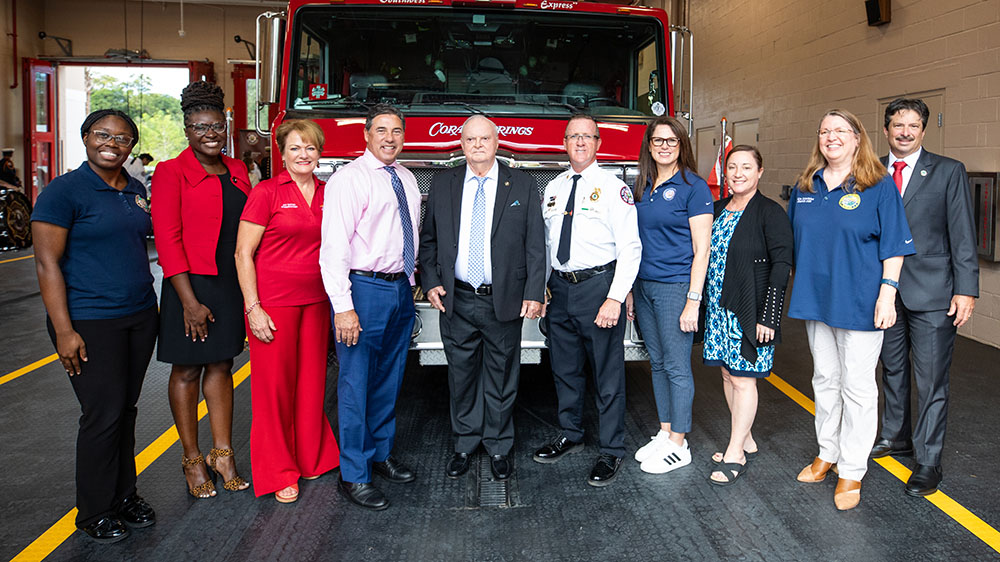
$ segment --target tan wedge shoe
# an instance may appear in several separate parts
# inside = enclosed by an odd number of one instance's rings
[[[837,509],[843,511],[852,509],[858,505],[860,501],[860,496],[861,482],[856,480],[852,480],[840,478],[835,489],[834,502]]]
[[[835,469],[835,464],[824,461],[817,456],[812,463],[801,470],[797,477],[798,481],[806,483],[815,483],[822,482],[825,478],[827,474],[831,469]]]

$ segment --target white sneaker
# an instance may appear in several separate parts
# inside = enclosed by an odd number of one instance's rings
[[[691,453],[688,443],[685,439],[681,447],[668,440],[669,448],[662,449],[661,453],[641,463],[640,468],[643,472],[654,474],[663,474],[690,464],[691,462]]]
[[[666,450],[670,446],[669,436],[669,432],[665,431],[661,429],[656,435],[652,436],[650,442],[638,449],[634,456],[635,460],[641,463],[655,456],[662,450]]]

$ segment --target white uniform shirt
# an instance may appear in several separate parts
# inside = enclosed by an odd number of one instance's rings
[[[479,185],[474,172],[467,165],[463,187],[462,200],[460,212],[459,237],[455,268],[455,278],[464,282],[468,283],[469,266],[468,262],[472,220],[475,197]],[[484,185],[485,203],[485,216],[483,248],[484,270],[484,284],[492,285],[491,256],[491,239],[499,170],[496,159],[486,175],[487,179]]]
[[[902,171],[902,184],[901,195],[905,194],[906,189],[920,155],[922,151],[922,147],[913,153],[902,159],[907,164]],[[894,172],[894,162],[901,159],[896,158],[890,150],[887,161],[887,171],[891,177]]]
[[[549,262],[557,271],[577,271],[600,266],[617,260],[613,281],[607,297],[623,303],[638,273],[641,254],[641,244],[638,231],[637,216],[630,189],[612,173],[601,169],[595,161],[582,172],[576,190],[569,261],[560,265],[557,256],[565,208],[573,183],[572,176],[576,174],[571,168],[553,179],[546,187],[543,202],[543,213]]]

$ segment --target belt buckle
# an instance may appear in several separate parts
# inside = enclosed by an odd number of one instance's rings
[[[570,281],[575,284],[576,284],[580,282],[578,279],[575,271],[571,271],[567,273],[571,277]]]
[[[486,296],[490,293],[482,286],[484,285],[480,285],[479,287],[474,288],[474,293],[478,296]]]

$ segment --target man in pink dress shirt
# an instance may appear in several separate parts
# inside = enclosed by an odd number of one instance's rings
[[[415,313],[411,289],[419,225],[420,195],[414,175],[395,160],[404,145],[405,118],[397,108],[379,103],[369,112],[364,132],[367,148],[363,155],[336,172],[326,185],[320,263],[324,284],[332,304],[340,371],[338,383],[341,466],[340,492],[355,505],[374,510],[386,509],[390,502],[372,482],[372,471],[390,482],[405,483],[415,481],[415,473],[391,455],[395,433],[395,403],[401,386]]]

